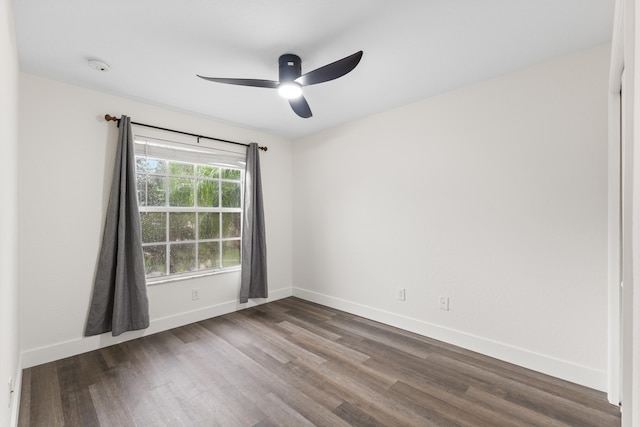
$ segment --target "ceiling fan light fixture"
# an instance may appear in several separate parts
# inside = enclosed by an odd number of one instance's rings
[[[278,91],[280,95],[284,98],[288,99],[292,99],[299,98],[302,94],[302,90],[301,85],[295,82],[282,82],[278,87]]]
[[[312,118],[312,112],[302,92],[302,87],[313,85],[330,81],[346,75],[356,67],[362,58],[363,51],[359,51],[353,54],[304,74],[301,73],[301,58],[294,54],[285,54],[280,56],[278,60],[279,80],[223,78],[196,75],[202,79],[218,83],[265,88],[278,89],[280,95],[287,100],[293,111],[301,118]]]

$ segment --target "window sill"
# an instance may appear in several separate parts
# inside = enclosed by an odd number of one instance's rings
[[[241,266],[232,268],[210,271],[202,273],[184,275],[168,277],[164,277],[149,279],[148,278],[146,282],[147,286],[151,286],[173,282],[182,281],[190,279],[200,278],[209,276],[213,276],[223,274],[241,271]]]

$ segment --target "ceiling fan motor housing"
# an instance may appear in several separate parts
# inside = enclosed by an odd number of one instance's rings
[[[301,76],[301,60],[299,56],[292,54],[284,54],[279,57],[279,79],[280,83],[285,82],[290,82],[296,79]]]

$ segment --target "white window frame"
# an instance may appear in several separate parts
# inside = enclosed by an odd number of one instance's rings
[[[197,201],[197,173],[194,165],[194,175],[178,175],[170,174],[168,167],[164,175],[166,182],[172,177],[187,178],[194,179],[194,207],[176,207],[168,206],[170,185],[165,185],[165,197],[167,201],[167,206],[139,206],[140,213],[153,212],[165,212],[165,241],[160,243],[143,243],[143,247],[165,244],[166,254],[166,269],[164,275],[151,277],[147,277],[147,285],[153,285],[168,282],[237,271],[241,269],[241,245],[240,247],[240,264],[228,267],[223,267],[223,246],[225,241],[237,241],[241,244],[242,228],[242,205],[244,201],[244,189],[245,161],[246,149],[242,148],[230,147],[225,144],[207,140],[197,140],[191,137],[139,127],[133,127],[136,156],[144,156],[176,162],[218,167],[220,171],[219,178],[211,179],[219,182],[219,188],[220,206],[222,198],[222,182],[239,182],[235,180],[222,179],[222,169],[240,169],[240,199],[241,204],[240,208],[218,207],[199,207]],[[170,256],[169,215],[176,212],[194,212],[197,218],[199,212],[214,212],[220,214],[220,234],[218,238],[199,240],[199,220],[195,220],[195,240],[186,240],[179,243],[198,245],[197,242],[220,242],[219,260],[220,266],[212,269],[192,271],[181,273],[170,273]],[[222,237],[222,214],[231,212],[240,214],[240,223],[241,233],[239,237],[228,238]],[[196,267],[199,267],[198,251],[196,250]],[[201,163],[198,159],[204,159]]]

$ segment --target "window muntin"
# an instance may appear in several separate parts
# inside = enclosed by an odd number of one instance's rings
[[[223,270],[236,269],[240,266],[241,212],[243,170],[237,168],[220,165],[203,164],[137,155],[136,160],[137,183],[146,277],[151,281],[169,278],[185,277]]]

